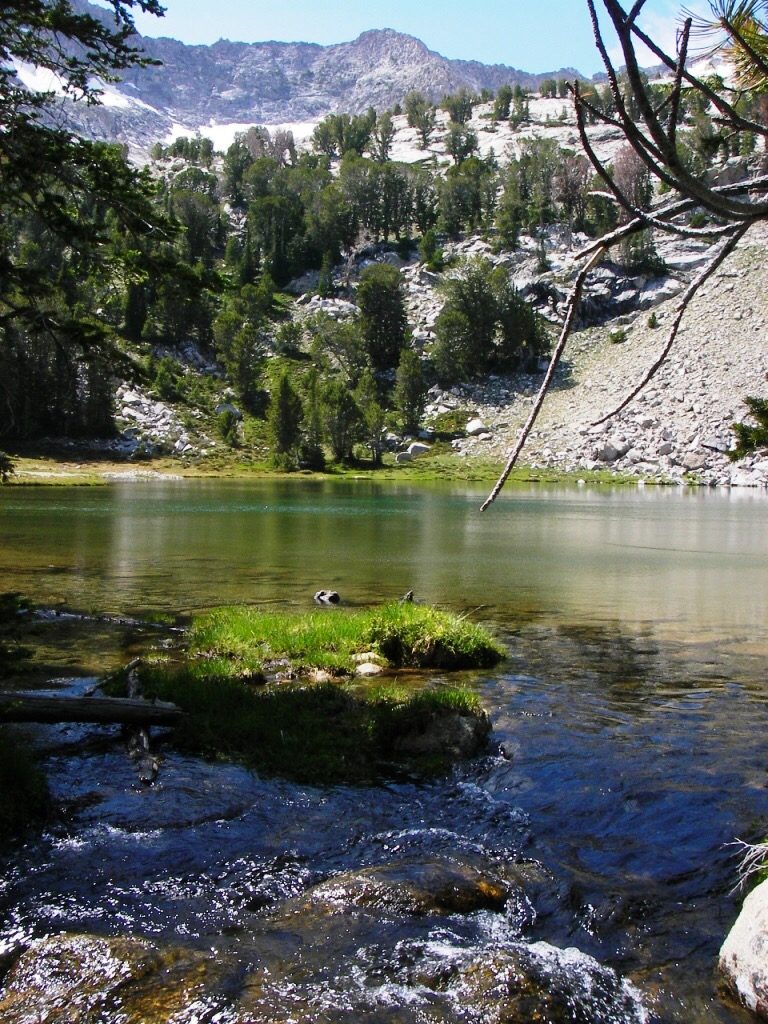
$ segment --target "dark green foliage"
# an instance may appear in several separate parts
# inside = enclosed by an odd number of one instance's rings
[[[98,270],[111,278],[116,265],[131,277],[137,246],[113,246],[113,234],[136,238],[163,232],[163,219],[152,203],[155,188],[147,172],[134,170],[125,161],[119,147],[79,139],[66,129],[53,127],[55,102],[51,93],[28,91],[14,74],[14,61],[23,61],[56,74],[68,96],[95,102],[98,79],[146,61],[131,43],[131,7],[160,14],[157,0],[113,1],[114,20],[97,18],[81,12],[68,0],[29,0],[20,4],[5,5],[0,12],[0,123],[3,127],[2,159],[0,163],[0,331],[13,324],[18,332],[45,332],[66,348],[78,335],[84,345],[106,339],[108,327],[61,291],[60,266],[49,267],[42,274],[25,250],[28,241],[56,246],[76,282]]]
[[[316,369],[312,368],[306,376],[304,383],[304,417],[303,430],[300,446],[300,465],[305,468],[321,472],[325,467],[325,458],[323,450],[323,431],[319,376]]]
[[[519,157],[511,161],[506,172],[505,192],[502,203],[508,223],[531,230],[555,222],[558,217],[555,196],[555,179],[562,162],[562,153],[557,143],[549,139],[533,139],[524,143]]]
[[[407,322],[400,272],[389,264],[373,264],[363,270],[357,292],[357,300],[361,313],[361,326],[368,356],[374,369],[378,371],[396,367],[405,342]]]
[[[530,120],[529,101],[527,95],[519,84],[516,84],[513,91],[513,95],[512,108],[509,117],[510,122],[515,128]]]
[[[326,252],[323,257],[323,261],[320,269],[320,273],[318,281],[317,293],[322,297],[329,297],[333,295],[335,291],[333,281],[333,262],[330,254]]]
[[[43,333],[29,332],[22,327],[9,323],[0,333],[0,435],[23,439],[48,435],[71,437],[111,436],[114,432],[112,416],[111,369],[108,353],[97,343],[92,349],[72,335],[65,346],[61,337]]]
[[[190,164],[209,167],[213,157],[213,144],[210,138],[200,137],[178,136],[169,146],[164,146],[160,143],[154,143],[149,154],[154,161],[158,161],[170,158],[182,158]]]
[[[268,296],[271,303],[272,294],[269,286],[261,289],[248,284],[241,289],[228,295],[213,326],[217,354],[234,386],[240,400],[248,410],[255,411],[260,368],[266,352],[263,323],[265,315],[264,306]]]
[[[371,150],[371,154],[375,160],[382,162],[388,160],[395,132],[392,115],[389,111],[386,111],[378,117],[372,133]]]
[[[450,121],[444,141],[446,149],[453,159],[455,164],[458,165],[478,151],[478,138],[475,132],[462,123]]]
[[[297,469],[299,462],[299,451],[302,434],[303,408],[300,398],[293,387],[285,371],[278,378],[273,388],[268,414],[268,433],[273,462],[278,469]]]
[[[366,348],[359,321],[337,321],[323,313],[318,313],[307,324],[308,330],[312,339],[310,348],[312,360],[320,371],[325,373],[341,370],[348,384],[355,387],[368,363]]]
[[[466,264],[461,275],[445,282],[446,302],[436,322],[437,340],[432,353],[435,370],[441,382],[447,384],[497,371],[506,372],[531,364],[547,348],[547,338],[541,321],[530,306],[516,292],[502,268],[495,269],[486,261],[476,258]]]
[[[426,386],[419,357],[411,348],[404,348],[401,353],[400,360],[397,370],[396,381],[393,397],[396,408],[400,411],[403,430],[407,433],[414,433],[418,430],[420,421],[423,414],[426,402]]]
[[[471,117],[475,99],[466,89],[462,88],[457,93],[444,96],[441,102],[442,108],[447,111],[450,121],[458,125],[465,125]]]
[[[360,436],[361,422],[361,414],[353,395],[346,384],[338,378],[332,378],[322,389],[320,399],[324,430],[331,448],[334,460],[341,462],[352,461],[354,444]]]
[[[419,257],[421,261],[425,263],[430,270],[435,271],[439,271],[443,269],[444,265],[444,256],[442,248],[439,243],[436,232],[431,228],[424,233],[418,247]]]
[[[509,119],[513,94],[512,87],[505,82],[497,91],[494,103],[493,112],[493,116],[494,120],[503,121]]]
[[[26,828],[36,823],[42,823],[51,812],[52,806],[46,782],[23,740],[6,725],[0,728],[0,839],[5,840],[20,833]]]
[[[417,131],[423,149],[427,148],[436,123],[436,110],[420,92],[410,92],[405,97],[404,104],[408,125]]]
[[[755,423],[751,425],[743,423],[734,423],[732,428],[736,436],[736,447],[728,454],[732,460],[739,459],[756,452],[768,449],[768,399],[762,399],[755,397],[748,397],[744,400]]]
[[[376,466],[381,465],[385,442],[386,428],[386,421],[385,412],[380,401],[379,390],[370,369],[366,369],[363,373],[355,391],[355,400],[361,415],[360,439],[370,450],[372,463]]]
[[[371,110],[362,115],[338,114],[329,114],[315,129],[313,135],[313,145],[316,151],[330,157],[341,157],[350,152],[362,155],[370,140],[376,121],[375,111]]]
[[[150,363],[149,371],[152,385],[162,399],[175,400],[179,398],[179,383],[181,375],[181,368],[178,362],[166,354],[160,360]]]
[[[558,94],[557,83],[556,79],[553,78],[547,79],[541,82],[539,90],[540,94],[544,98],[556,98]]]
[[[477,230],[490,227],[496,206],[497,186],[496,169],[490,161],[472,156],[449,168],[439,186],[439,227],[454,239],[464,230]]]
[[[225,409],[217,416],[217,424],[220,436],[227,445],[233,448],[238,446],[239,442],[239,418],[233,410],[229,409]]]

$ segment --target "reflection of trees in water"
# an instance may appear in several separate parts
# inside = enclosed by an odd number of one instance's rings
[[[566,623],[550,628],[541,626],[525,628],[514,640],[511,658],[522,671],[545,681],[576,684],[573,697],[599,692],[614,707],[628,713],[641,714],[645,701],[664,691],[688,690],[700,684],[709,685],[713,680],[726,678],[722,660],[712,645],[682,645],[661,642],[648,627],[632,631],[616,621],[601,623]]]

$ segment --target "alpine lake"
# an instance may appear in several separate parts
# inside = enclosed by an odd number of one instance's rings
[[[731,1024],[754,1019],[723,992],[717,972],[717,952],[739,911],[737,839],[754,841],[768,834],[768,497],[763,491],[522,484],[508,488],[488,512],[479,513],[485,491],[473,486],[284,479],[277,481],[175,481],[118,483],[97,487],[0,487],[0,590],[20,592],[40,609],[34,659],[47,670],[49,689],[79,692],[130,659],[166,642],[193,612],[233,602],[308,611],[319,588],[338,590],[344,608],[396,600],[412,589],[417,600],[459,612],[489,627],[508,648],[508,658],[496,669],[458,675],[479,694],[494,726],[487,752],[438,778],[395,777],[375,786],[309,787],[177,753],[159,731],[153,739],[162,758],[159,780],[149,788],[138,784],[117,727],[68,725],[25,728],[41,755],[56,802],[67,811],[47,829],[6,850],[0,863],[0,973],[36,938],[65,934],[142,939],[177,958],[159,973],[151,1010],[131,1011],[119,1000],[101,1007],[93,1021],[255,1022],[648,1021]],[[412,913],[385,901],[379,907],[307,898],[331,879],[380,870],[405,877],[456,864],[508,880],[513,894],[502,906]],[[500,977],[525,964],[539,979],[539,991],[565,991],[559,1010],[542,995],[504,1015],[493,1001]],[[180,955],[204,978],[195,997],[178,1009],[167,991],[178,982]],[[61,960],[57,985],[78,989],[77,969]]]

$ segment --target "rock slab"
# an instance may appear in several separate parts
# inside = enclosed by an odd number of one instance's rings
[[[731,989],[745,1006],[764,1019],[768,1020],[768,879],[756,887],[746,898],[739,916],[721,948],[719,960],[720,969]]]

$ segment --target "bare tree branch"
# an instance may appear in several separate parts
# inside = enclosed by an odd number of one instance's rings
[[[683,316],[696,292],[733,251],[736,246],[749,229],[749,225],[740,225],[734,232],[721,246],[715,256],[685,291],[678,305],[673,323],[662,351],[636,387],[613,410],[594,422],[593,426],[601,424],[617,415],[644,389],[665,361],[676,339]]]
[[[528,436],[539,414],[571,332],[584,284],[590,271],[599,263],[607,251],[607,248],[600,248],[585,264],[577,276],[568,300],[565,319],[558,342],[554,350],[543,381],[529,416],[519,436],[517,443],[493,489],[481,507],[481,511],[485,511],[497,498],[517,460],[524,446]]]
[[[688,18],[685,22],[678,57],[678,62],[673,89],[671,96],[669,131],[669,139],[670,145],[676,148],[676,139],[677,123],[680,111],[680,104],[682,92],[682,82],[686,64],[692,19]]]
[[[683,121],[683,82],[716,108],[721,123],[733,133],[748,131],[768,137],[768,127],[745,118],[714,89],[686,70],[692,21],[687,17],[680,38],[676,60],[664,52],[636,23],[646,0],[636,0],[627,14],[618,0],[601,0],[619,39],[625,61],[628,96],[640,117],[632,116],[606,45],[598,18],[595,0],[586,0],[596,45],[605,65],[616,114],[609,115],[585,98],[576,82],[572,87],[578,129],[583,149],[609,193],[597,193],[619,204],[632,218],[625,224],[583,247],[575,258],[586,261],[577,274],[566,305],[566,315],[551,361],[527,420],[497,482],[481,509],[486,510],[495,500],[516,463],[537,418],[573,328],[577,310],[588,275],[613,246],[648,228],[690,238],[721,238],[715,254],[681,296],[663,348],[640,382],[616,408],[596,422],[602,423],[621,412],[647,385],[666,359],[678,335],[682,320],[695,294],[731,254],[753,225],[768,219],[768,203],[763,196],[768,188],[768,175],[755,176],[726,186],[714,186],[685,167],[678,149],[677,132]],[[675,190],[679,198],[650,210],[639,209],[594,151],[587,128],[587,114],[596,121],[619,129],[635,153],[655,176]],[[654,108],[652,88],[648,86],[640,69],[635,49],[636,39],[645,44],[673,73],[673,89],[665,101]],[[702,208],[722,221],[713,227],[691,228],[681,217]],[[748,45],[743,48],[760,72],[768,71],[761,54],[751,55]],[[724,25],[738,45],[743,45],[739,26]]]

